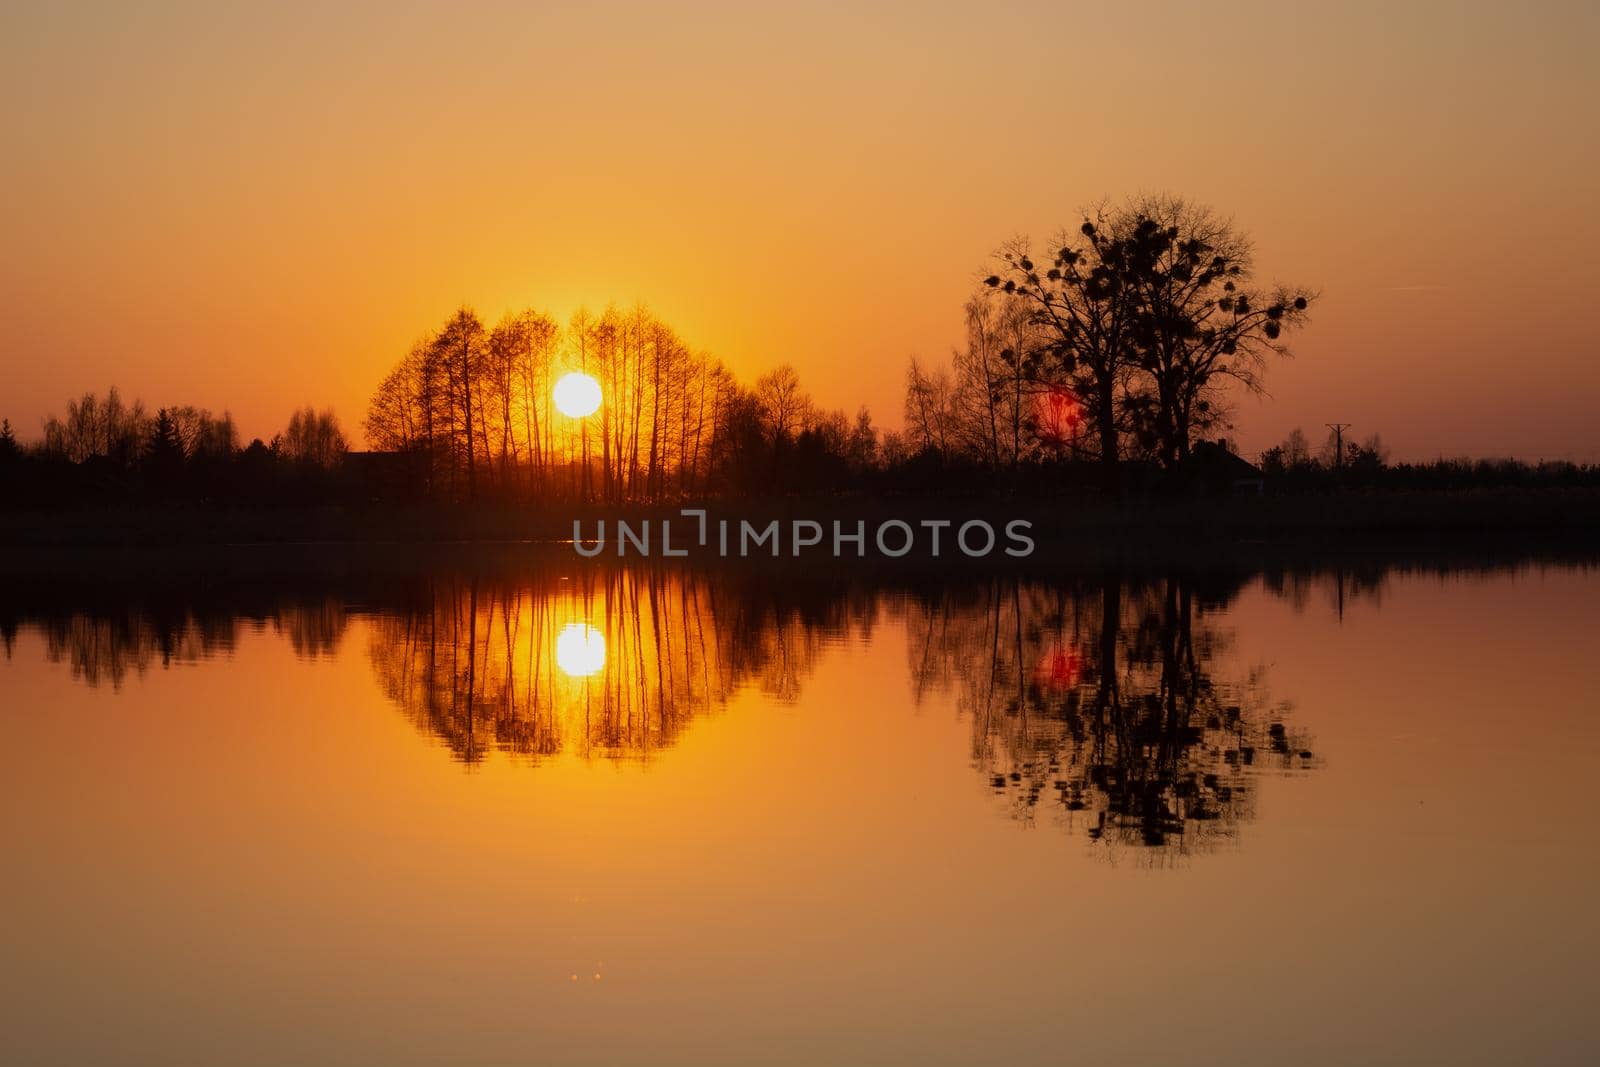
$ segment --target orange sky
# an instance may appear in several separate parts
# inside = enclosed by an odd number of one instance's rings
[[[6,146],[0,176],[0,409],[27,439],[69,395],[114,384],[151,404],[188,403],[233,410],[246,437],[276,432],[297,403],[329,404],[354,426],[376,381],[415,337],[465,300],[489,318],[528,304],[565,317],[577,303],[644,302],[748,378],[788,360],[826,406],[870,405],[881,424],[898,425],[906,357],[944,358],[961,336],[960,306],[992,247],[1016,231],[1043,235],[1101,196],[1165,189],[1215,204],[1254,235],[1265,274],[1323,290],[1313,324],[1270,379],[1271,400],[1242,403],[1238,437],[1248,451],[1337,418],[1383,434],[1398,458],[1467,453],[1600,459],[1590,408],[1600,389],[1596,177],[1600,170],[1600,10],[1589,4],[1230,5],[1195,11],[1056,3],[826,7],[774,12],[752,5],[582,5],[538,12],[525,5],[215,12],[202,5],[135,12],[120,6],[0,11],[0,129]]]

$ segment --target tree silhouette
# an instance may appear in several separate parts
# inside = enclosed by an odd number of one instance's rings
[[[160,408],[152,428],[143,459],[147,483],[159,492],[169,493],[174,490],[183,473],[185,451],[177,425],[167,408]]]
[[[101,460],[117,468],[128,469],[138,459],[148,434],[149,420],[141,403],[124,404],[117,388],[113,386],[102,401],[92,393],[85,393],[80,400],[68,401],[65,419],[49,416],[44,423],[44,451],[78,463]]]
[[[466,495],[469,500],[477,496],[476,460],[478,444],[474,429],[474,392],[480,385],[479,376],[487,357],[487,336],[483,324],[471,309],[462,307],[448,320],[433,342],[437,359],[444,369],[445,400],[453,449],[465,459]]]
[[[423,471],[421,492],[440,498],[574,494],[587,498],[597,476],[600,498],[611,503],[673,499],[750,484],[774,488],[772,457],[820,419],[791,368],[779,368],[752,392],[743,389],[717,360],[690,347],[672,328],[641,307],[625,311],[610,307],[598,315],[580,307],[564,330],[543,312],[525,311],[507,315],[479,346],[474,317],[454,316],[439,333],[422,339],[381,383],[370,404],[364,427],[373,446],[415,460]],[[554,412],[551,397],[553,382],[567,371],[582,371],[600,382],[604,399],[596,415],[578,421]],[[768,432],[765,442],[745,438],[743,421],[750,415]],[[473,426],[469,434],[465,422],[470,398]]]
[[[332,470],[342,461],[348,449],[348,443],[336,416],[330,409],[318,413],[309,405],[292,413],[286,430],[278,442],[280,453],[290,462],[322,471]]]
[[[1086,401],[1099,445],[1099,455],[1107,487],[1117,487],[1120,456],[1119,398],[1133,355],[1131,336],[1136,309],[1125,276],[1127,243],[1103,210],[1083,223],[1077,237],[1062,231],[1047,262],[1036,263],[1025,240],[1014,241],[999,253],[999,270],[983,282],[1007,304],[1020,304],[1032,328],[999,355],[1013,380],[1069,387]]]
[[[1052,243],[1053,251],[1036,259],[1025,240],[1012,241],[998,253],[998,270],[983,280],[992,297],[1005,311],[1021,310],[1025,326],[999,354],[998,366],[988,358],[989,335],[969,342],[967,362],[982,364],[982,375],[967,374],[963,390],[974,408],[990,408],[1004,394],[1019,395],[1024,381],[1048,398],[1072,394],[1082,399],[1095,434],[1106,483],[1114,488],[1126,430],[1140,451],[1168,467],[1182,466],[1197,435],[1220,425],[1226,412],[1224,388],[1230,383],[1259,392],[1267,354],[1286,354],[1281,337],[1303,323],[1314,293],[1279,286],[1265,291],[1251,287],[1252,262],[1248,240],[1211,210],[1171,196],[1150,196],[1092,210],[1074,235],[1063,231]],[[1043,424],[1057,419],[1038,420],[1032,428],[1042,442],[1059,435],[1059,428],[1040,434]]]

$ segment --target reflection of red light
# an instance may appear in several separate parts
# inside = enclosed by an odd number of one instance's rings
[[[1037,396],[1035,403],[1038,436],[1047,441],[1065,441],[1075,438],[1084,420],[1083,408],[1077,397],[1069,390],[1061,386],[1053,386]]]
[[[1036,670],[1036,676],[1039,684],[1056,689],[1067,689],[1073,687],[1080,681],[1082,673],[1082,659],[1076,651],[1056,646],[1040,660]]]

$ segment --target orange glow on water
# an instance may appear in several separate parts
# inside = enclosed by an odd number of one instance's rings
[[[535,1047],[551,1062],[701,1064],[709,1047],[734,1059],[813,1063],[821,1046],[847,1061],[1035,1061],[1057,1050],[1115,1062],[1135,1032],[1157,1062],[1217,1058],[1194,1043],[1248,1003],[1260,1007],[1239,1062],[1269,1064],[1310,1038],[1359,1049],[1395,1047],[1410,1061],[1584,1059],[1592,960],[1571,937],[1592,915],[1589,778],[1598,735],[1583,642],[1599,626],[1600,581],[1593,569],[1478,576],[1397,575],[1337,613],[1332,576],[1256,583],[1192,620],[1207,673],[1272,721],[1285,703],[1330,759],[1313,773],[1196,759],[1191,770],[1257,785],[1231,816],[1189,819],[1184,850],[1110,839],[1080,801],[1130,803],[1150,794],[1125,776],[1094,777],[1108,746],[1150,766],[1235,729],[1139,708],[1161,666],[1165,597],[1128,588],[1118,688],[1105,708],[1018,691],[1018,675],[1071,682],[1076,658],[1099,666],[1101,598],[1042,588],[1011,602],[860,597],[804,620],[769,591],[732,601],[723,582],[501,583],[439,578],[425,599],[357,613],[285,608],[273,624],[205,625],[189,639],[229,641],[169,665],[171,619],[93,611],[24,622],[0,668],[0,793],[28,818],[0,820],[0,845],[16,862],[0,890],[9,912],[7,1042],[18,1062],[112,1062],[136,1049],[168,1062],[203,1062],[225,1047],[255,1062],[370,1061],[515,1062]],[[554,636],[588,618],[611,644],[604,682],[572,683],[551,674]],[[1236,978],[1217,987],[1187,980],[1217,968],[1220,930]],[[1156,725],[1176,749],[1119,730],[1133,720]],[[1286,959],[1317,960],[1286,983]],[[1270,693],[1245,684],[1266,663]],[[1557,946],[1524,968],[1530,946]]]

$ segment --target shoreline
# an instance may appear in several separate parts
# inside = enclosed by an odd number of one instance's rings
[[[1600,490],[1547,489],[1105,502],[1067,499],[797,498],[705,503],[709,522],[785,523],[781,550],[775,558],[765,546],[742,558],[691,544],[687,557],[616,553],[615,522],[673,524],[674,545],[698,527],[698,518],[681,516],[679,507],[511,511],[488,508],[445,514],[432,510],[381,507],[300,509],[96,508],[0,515],[0,574],[19,576],[129,570],[176,574],[397,572],[437,567],[496,570],[534,567],[675,566],[765,569],[792,573],[973,569],[1030,572],[1112,567],[1248,567],[1416,559],[1548,558],[1583,561],[1600,557]],[[913,525],[924,520],[990,522],[1001,536],[994,553],[973,558],[955,550],[949,530],[940,556],[931,556],[924,537],[908,555],[888,558],[876,551],[871,530],[894,518]],[[866,551],[835,558],[827,543],[792,554],[788,523],[866,525]],[[602,554],[586,559],[571,544],[573,519],[582,520],[588,539],[602,518],[608,521],[608,542]],[[1016,520],[1028,521],[1034,552],[1021,558],[1004,555],[1004,526]]]
[[[592,531],[599,520],[694,526],[698,519],[680,517],[683,509],[705,509],[709,521],[865,523],[984,520],[1000,526],[1015,519],[1031,522],[1037,537],[1068,543],[1114,533],[1139,539],[1161,537],[1323,536],[1346,532],[1589,531],[1600,537],[1600,488],[1504,488],[1455,491],[1351,491],[1321,494],[1106,500],[1093,497],[790,496],[648,505],[545,504],[533,506],[467,505],[450,508],[382,504],[248,507],[184,503],[168,505],[90,505],[70,508],[0,511],[0,546],[52,545],[211,544],[339,542],[396,543],[572,541],[574,520]]]

